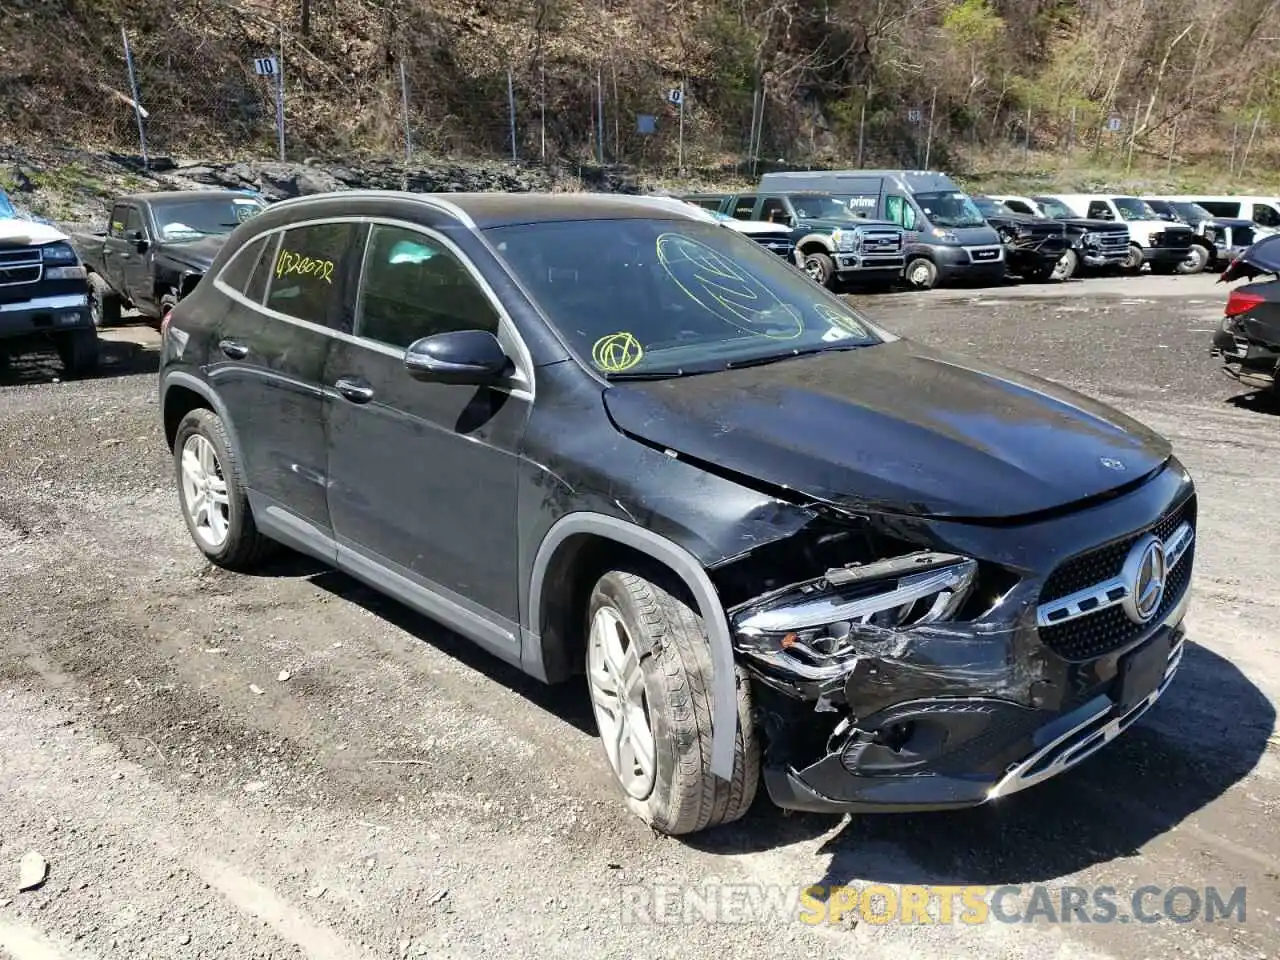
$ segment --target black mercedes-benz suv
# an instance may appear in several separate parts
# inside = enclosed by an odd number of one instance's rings
[[[237,228],[195,289],[163,321],[160,408],[185,518],[195,543],[214,564],[246,570],[281,543],[313,555],[438,620],[544,682],[584,676],[609,764],[629,807],[663,833],[689,833],[743,816],[761,783],[781,807],[833,811],[896,811],[970,806],[997,800],[1072,767],[1125,730],[1167,689],[1182,656],[1196,529],[1195,487],[1165,440],[1112,409],[1038,378],[898,338],[736,231],[645,198],[578,194],[411,194],[353,191],[284,201]]]

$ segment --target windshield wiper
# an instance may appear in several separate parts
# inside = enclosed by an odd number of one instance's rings
[[[855,349],[870,345],[866,343],[835,343],[824,346],[793,350],[788,352],[741,360],[733,360],[726,362],[725,369],[740,369],[769,364],[798,357],[844,350]]]
[[[686,371],[680,370],[659,370],[655,371],[622,372],[605,374],[610,382],[619,381],[658,380],[682,377],[686,375]]]

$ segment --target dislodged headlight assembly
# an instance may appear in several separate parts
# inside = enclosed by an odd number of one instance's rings
[[[867,652],[883,649],[905,630],[952,619],[967,597],[977,575],[977,562],[954,554],[923,552],[876,562],[830,569],[822,578],[784,588],[735,608],[730,614],[740,651],[810,680],[828,679],[846,672],[850,661]]]

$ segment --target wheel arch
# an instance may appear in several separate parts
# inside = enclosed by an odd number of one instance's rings
[[[172,452],[178,426],[187,413],[200,408],[209,409],[220,418],[231,442],[236,450],[240,449],[234,425],[229,416],[225,406],[209,386],[193,375],[178,370],[166,375],[162,383],[161,406],[165,439],[168,449]]]
[[[660,565],[688,590],[687,598],[701,615],[707,634],[712,664],[712,773],[721,779],[732,780],[737,719],[734,659],[728,622],[715,587],[701,563],[687,549],[646,528],[610,515],[591,512],[577,512],[564,515],[550,527],[539,546],[530,572],[526,629],[522,638],[522,665],[527,672],[553,682],[572,675],[573,658],[583,642],[574,636],[573,621],[584,607],[578,606],[599,575],[629,559]]]
[[[831,256],[834,251],[829,237],[823,234],[812,233],[805,236],[797,243],[795,248],[803,255],[819,252]]]

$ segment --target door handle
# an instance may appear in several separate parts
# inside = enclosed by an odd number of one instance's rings
[[[366,403],[374,397],[374,391],[372,386],[362,379],[345,377],[337,380],[334,386],[343,397],[354,403]]]
[[[228,339],[224,339],[220,341],[219,346],[224,354],[233,359],[241,359],[248,355],[249,347],[242,343]]]

